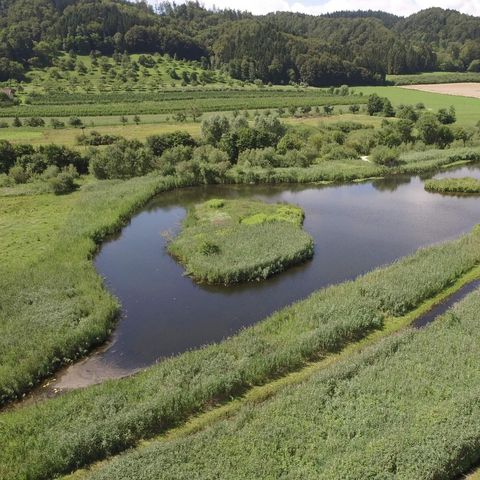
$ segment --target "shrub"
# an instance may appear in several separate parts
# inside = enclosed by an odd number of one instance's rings
[[[118,178],[122,179],[145,175],[153,169],[153,159],[150,151],[143,147],[141,143],[137,141],[132,141],[122,140],[101,150],[95,150],[92,154],[90,160],[90,171],[97,179],[111,179]]]
[[[73,166],[70,166],[70,168],[67,168],[62,171],[56,176],[50,178],[49,183],[53,191],[56,195],[60,195],[69,193],[76,189],[75,179],[78,177],[78,174]]]
[[[248,149],[240,153],[238,159],[238,164],[247,166],[267,168],[278,166],[279,162],[274,148],[272,147],[268,147],[261,149]]]
[[[165,150],[175,147],[180,146],[194,147],[196,143],[192,136],[188,132],[182,131],[177,131],[165,134],[149,136],[146,141],[147,146],[154,156],[161,156]]]
[[[32,117],[28,119],[26,119],[25,118],[24,123],[26,126],[35,127],[41,127],[45,126],[45,121],[42,119],[44,118],[36,117]]]
[[[9,172],[9,176],[13,179],[16,184],[21,184],[25,183],[29,180],[29,176],[27,172],[21,166],[17,165],[16,165],[11,168]]]
[[[384,146],[379,146],[372,150],[371,158],[375,164],[391,167],[401,164],[399,151],[397,149]]]

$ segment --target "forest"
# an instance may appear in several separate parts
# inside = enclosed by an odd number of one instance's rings
[[[123,53],[153,53],[168,54],[180,59],[200,61],[204,68],[221,69],[233,77],[245,81],[259,80],[276,84],[303,83],[313,86],[383,84],[387,74],[403,74],[433,71],[466,71],[475,72],[480,70],[480,19],[451,10],[431,8],[405,18],[381,12],[368,11],[346,12],[317,16],[286,12],[279,12],[261,16],[235,10],[207,10],[197,2],[182,4],[161,3],[153,7],[144,2],[132,3],[122,0],[0,0],[0,81],[23,78],[28,69],[51,66],[62,52],[84,55],[119,55]]]

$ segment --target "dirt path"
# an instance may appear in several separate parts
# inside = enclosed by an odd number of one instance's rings
[[[415,90],[434,93],[438,93],[448,95],[462,96],[467,97],[476,98],[480,98],[480,83],[449,83],[445,84],[434,84],[412,85],[398,87],[403,89]]]

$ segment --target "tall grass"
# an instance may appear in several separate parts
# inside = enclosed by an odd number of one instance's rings
[[[80,191],[66,197],[56,198],[52,195],[1,198],[0,205],[3,214],[0,223],[2,227],[0,277],[0,403],[14,398],[33,386],[38,380],[62,365],[87,352],[91,347],[104,341],[113,326],[118,307],[116,302],[106,291],[90,260],[99,242],[107,235],[118,229],[136,209],[156,193],[177,186],[176,180],[154,177],[145,177],[122,182],[106,182],[84,185]]]
[[[432,192],[458,194],[480,194],[480,180],[470,177],[465,177],[463,178],[455,178],[433,179],[427,180],[425,183],[425,190]]]
[[[214,199],[193,207],[184,222],[182,230],[168,245],[169,252],[183,263],[187,273],[201,282],[231,284],[246,281],[258,281],[280,272],[313,256],[313,238],[302,229],[304,214],[300,208],[291,205],[279,204],[275,205],[251,200],[228,200]]]
[[[385,340],[378,345],[314,376],[304,383],[287,388],[262,405],[246,406],[233,419],[221,421],[202,432],[171,441],[165,440],[119,457],[84,476],[92,480],[142,480],[202,478],[259,479],[275,478],[356,479],[374,478],[416,480],[457,478],[480,460],[480,376],[478,366],[480,351],[480,331],[479,326],[480,294],[477,290],[423,331],[408,331]]]
[[[388,267],[376,270],[353,281],[320,290],[308,298],[278,312],[256,325],[219,344],[210,346],[169,359],[131,378],[110,381],[100,385],[69,393],[50,401],[4,413],[1,417],[0,449],[0,474],[9,479],[46,479],[60,473],[69,471],[125,449],[141,438],[149,437],[176,424],[214,400],[231,397],[252,385],[263,383],[275,376],[302,366],[306,360],[322,357],[382,326],[385,315],[403,315],[450,285],[480,261],[480,228],[458,240],[424,249]]]

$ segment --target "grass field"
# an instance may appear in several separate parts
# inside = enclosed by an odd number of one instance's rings
[[[396,85],[405,85],[428,84],[456,83],[471,82],[480,82],[480,73],[472,72],[428,72],[428,73],[397,75],[387,75],[387,81],[392,82]]]
[[[348,282],[316,292],[310,297],[273,315],[264,321],[219,344],[183,354],[163,362],[132,378],[107,382],[101,385],[73,392],[37,405],[4,412],[2,418],[0,461],[0,476],[11,479],[47,479],[58,473],[70,471],[133,445],[141,438],[149,437],[184,420],[187,415],[211,403],[212,399],[228,398],[255,384],[260,384],[278,375],[298,368],[309,359],[319,359],[366,335],[373,330],[388,327],[389,317],[405,315],[446,289],[477,265],[480,260],[480,233],[478,229],[459,240],[425,249],[388,267],[374,271],[352,282]],[[62,277],[61,287],[71,288]]]
[[[429,109],[436,111],[441,108],[444,108],[453,105],[456,110],[458,125],[475,126],[480,119],[480,99],[476,99],[456,96],[448,96],[436,93],[424,92],[413,90],[404,89],[399,87],[363,87],[356,90],[362,91],[366,96],[375,93],[381,96],[388,97],[395,106],[402,104],[412,104],[423,103]]]
[[[201,282],[231,284],[246,281],[261,281],[292,266],[313,257],[313,238],[302,230],[304,214],[300,208],[293,205],[283,204],[276,205],[252,200],[232,200],[214,199],[202,204],[195,205],[189,212],[183,223],[182,230],[168,245],[169,252],[185,266],[186,273]]]
[[[162,440],[128,453],[73,478],[103,480],[115,478],[122,480],[136,480],[204,478],[283,478],[355,479],[364,478],[438,479],[455,478],[479,460],[480,431],[478,393],[480,386],[477,364],[480,342],[477,313],[480,307],[480,291],[471,294],[433,324],[421,331],[408,331],[385,340],[379,344],[313,376],[303,383],[285,389],[264,403],[247,405],[232,418],[218,422],[198,433],[181,438]]]

